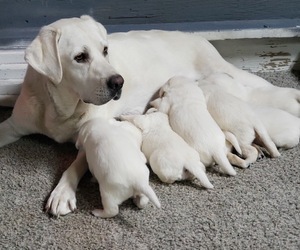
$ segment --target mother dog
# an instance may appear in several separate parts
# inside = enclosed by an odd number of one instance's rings
[[[288,110],[292,114],[299,115],[299,91],[275,87],[261,78],[238,69],[225,61],[210,43],[198,35],[178,32],[152,31],[136,31],[125,33],[118,33],[107,36],[105,28],[88,16],[77,18],[63,19],[42,28],[39,34],[25,51],[25,59],[29,64],[20,95],[17,100],[11,117],[0,124],[0,147],[15,141],[21,137],[33,133],[39,133],[49,136],[58,142],[75,141],[78,129],[84,122],[92,118],[101,117],[109,118],[130,113],[142,113],[156,91],[171,77],[177,74],[201,78],[220,73],[225,73],[230,76],[243,98],[249,101],[258,102]],[[73,211],[76,207],[75,191],[79,181],[87,169],[87,165],[84,152],[79,151],[76,159],[64,173],[58,184],[51,194],[45,208],[54,215],[64,215]],[[269,94],[254,98],[256,92]]]

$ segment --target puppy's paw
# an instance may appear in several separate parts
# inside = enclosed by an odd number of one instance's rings
[[[95,209],[91,211],[91,214],[95,216],[96,217],[103,217],[103,209]]]
[[[118,213],[118,208],[116,211],[115,209],[110,211],[107,211],[103,209],[94,209],[94,210],[90,212],[96,217],[106,218],[110,218],[116,216]]]
[[[62,216],[68,214],[72,212],[76,209],[76,203],[75,190],[70,187],[71,186],[62,185],[58,185],[52,192],[46,204],[45,209],[46,211],[55,216]]]
[[[142,195],[138,195],[133,198],[133,201],[137,207],[141,209],[145,208],[149,201],[148,197],[144,196],[146,195],[140,194]]]

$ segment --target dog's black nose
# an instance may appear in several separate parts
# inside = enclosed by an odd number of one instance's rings
[[[112,76],[108,79],[107,86],[108,84],[108,86],[111,90],[115,90],[115,91],[119,90],[123,87],[124,81],[123,77],[120,75],[114,75]]]

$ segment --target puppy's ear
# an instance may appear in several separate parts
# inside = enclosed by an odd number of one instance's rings
[[[157,108],[151,107],[151,108],[147,110],[146,114],[149,114],[154,113],[158,111]]]
[[[133,124],[137,127],[143,131],[146,129],[146,125],[147,117],[144,116],[146,115],[140,115],[136,116],[133,120]]]
[[[79,139],[78,138],[75,144],[75,146],[78,150],[81,146],[81,144]]]
[[[145,121],[146,117],[143,115],[124,115],[120,116],[120,119],[124,121],[128,121],[135,125],[138,128],[142,130],[144,130]]]
[[[120,115],[122,116],[118,117],[121,121],[128,121],[132,123],[133,123],[133,119],[137,116],[135,115]]]
[[[62,77],[62,68],[58,48],[58,42],[61,35],[59,31],[49,26],[46,26],[41,29],[38,36],[34,39],[25,52],[25,61],[30,65],[38,72],[43,75],[47,77],[55,84],[61,83]]]
[[[162,97],[164,98],[159,98],[151,102],[150,104],[156,108],[157,108],[157,110],[163,113],[168,114],[170,108],[170,104],[168,100],[167,101],[166,97]]]
[[[160,98],[158,98],[150,102],[150,104],[153,108],[158,109],[160,105],[160,104],[162,101],[162,99]]]

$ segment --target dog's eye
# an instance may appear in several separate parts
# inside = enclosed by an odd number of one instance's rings
[[[103,50],[103,55],[106,56],[107,56],[108,52],[108,47],[106,45]]]
[[[74,60],[78,63],[84,63],[88,61],[89,59],[89,54],[85,52],[81,52],[83,53],[80,53],[74,57]]]

